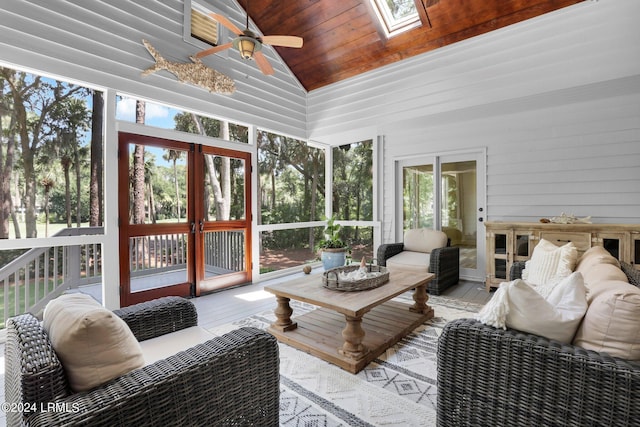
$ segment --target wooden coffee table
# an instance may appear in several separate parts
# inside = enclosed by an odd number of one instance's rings
[[[392,271],[389,282],[377,288],[355,292],[346,292],[331,290],[322,286],[322,275],[307,276],[294,280],[264,287],[265,290],[276,295],[277,305],[275,310],[276,320],[267,330],[280,341],[290,345],[336,365],[352,373],[357,373],[386,350],[434,315],[433,309],[426,304],[428,300],[426,285],[435,276],[430,273],[423,273]],[[310,312],[291,319],[292,309],[289,304],[291,299],[306,302],[320,307]],[[391,299],[415,287],[413,296],[414,302],[411,306]]]

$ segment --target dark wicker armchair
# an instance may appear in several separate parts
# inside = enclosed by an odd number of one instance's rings
[[[429,282],[427,290],[430,294],[438,295],[446,289],[458,283],[459,279],[459,248],[449,246],[451,240],[447,240],[446,246],[436,248],[431,250],[429,258],[428,272],[434,273],[435,277]],[[404,242],[379,245],[377,253],[377,261],[382,266],[386,266],[389,258],[399,254],[405,250]]]
[[[439,427],[458,426],[640,426],[640,364],[627,361],[596,352],[510,329],[504,330],[491,327],[471,319],[460,319],[447,323],[439,340],[437,353],[438,375],[438,423]]]
[[[25,412],[9,411],[7,415],[8,425],[51,426],[266,426],[277,426],[279,422],[279,359],[277,342],[270,334],[254,328],[242,328],[212,339],[168,358],[133,371],[87,392],[74,393],[70,391],[64,370],[39,321],[29,313],[9,319],[7,323],[5,394],[5,400],[19,408],[26,408]],[[191,301],[175,297],[168,297],[114,311],[125,320],[138,340],[143,340],[197,325],[197,313]]]
[[[473,319],[460,319],[447,323],[439,339],[437,354],[438,378],[438,423],[440,427],[459,426],[640,426],[640,364],[582,348],[511,329],[504,330],[485,325]],[[519,278],[524,267],[523,263],[514,263],[510,273],[511,279]]]

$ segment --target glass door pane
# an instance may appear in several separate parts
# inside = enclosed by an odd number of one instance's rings
[[[199,231],[196,235],[196,247],[198,252],[196,256],[196,293],[208,292],[225,287],[245,283],[251,281],[250,242],[251,235],[250,218],[247,208],[250,204],[250,175],[251,165],[249,153],[239,152],[202,146],[202,173],[195,173],[199,178],[195,188],[198,202],[195,208]]]
[[[486,216],[484,205],[485,192],[484,187],[484,154],[479,151],[466,154],[455,154],[439,156],[425,156],[398,161],[396,165],[396,185],[398,197],[396,212],[396,232],[395,241],[401,241],[404,231],[413,228],[429,228],[446,232],[452,246],[460,248],[460,277],[472,280],[484,280],[485,272],[485,231],[482,223]]]
[[[205,166],[205,172],[202,177],[204,192],[203,197],[205,216],[205,221],[244,220],[246,215],[245,198],[245,164],[244,159],[233,158],[211,154],[204,154]]]
[[[451,241],[451,246],[456,246],[460,248],[460,268],[476,270],[477,266],[477,207],[476,184],[476,161],[458,161],[458,162],[441,163],[441,228],[447,235]]]
[[[434,216],[434,167],[430,164],[423,165],[403,167],[403,230],[419,228],[434,228],[435,219]]]
[[[160,147],[141,144],[129,144],[129,191],[130,195],[129,206],[129,220],[131,224],[161,224],[182,223],[186,222],[188,171],[187,160],[189,152],[188,147],[179,148],[175,147]]]
[[[120,280],[122,287],[121,304],[125,306],[169,295],[189,296],[194,275],[191,234],[192,230],[189,219],[188,181],[191,152],[189,144],[148,136],[119,133],[120,152],[125,154],[119,163],[120,261],[121,265]]]

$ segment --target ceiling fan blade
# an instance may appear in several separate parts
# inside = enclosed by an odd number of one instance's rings
[[[263,74],[268,75],[272,75],[274,74],[274,70],[269,62],[262,52],[258,51],[259,52],[255,52],[253,57]]]
[[[264,36],[261,38],[263,43],[275,46],[289,47],[294,48],[301,48],[303,45],[303,41],[302,37],[295,36],[277,35],[271,35],[269,36]]]
[[[232,43],[228,43],[221,45],[210,48],[197,53],[195,55],[196,58],[201,58],[224,50],[232,47]]]
[[[233,32],[234,34],[239,35],[243,34],[242,30],[238,29],[229,19],[219,14],[215,13],[210,13],[209,16]]]

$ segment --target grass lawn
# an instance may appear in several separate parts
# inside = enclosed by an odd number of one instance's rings
[[[5,290],[4,286],[0,287],[0,329],[5,327],[5,299],[7,300],[8,308],[7,318],[16,315],[16,305],[17,303],[17,313],[20,314],[25,312],[25,300],[26,296],[25,288],[22,284],[17,287],[13,285],[8,285],[8,291],[5,295]],[[29,306],[34,304],[36,300],[36,283],[29,283]],[[41,297],[45,294],[45,282],[41,280],[37,286],[38,290],[38,296]],[[53,282],[49,281],[48,291],[52,290],[54,285]],[[18,297],[16,294],[16,290],[18,290]],[[19,300],[16,302],[16,296]]]

